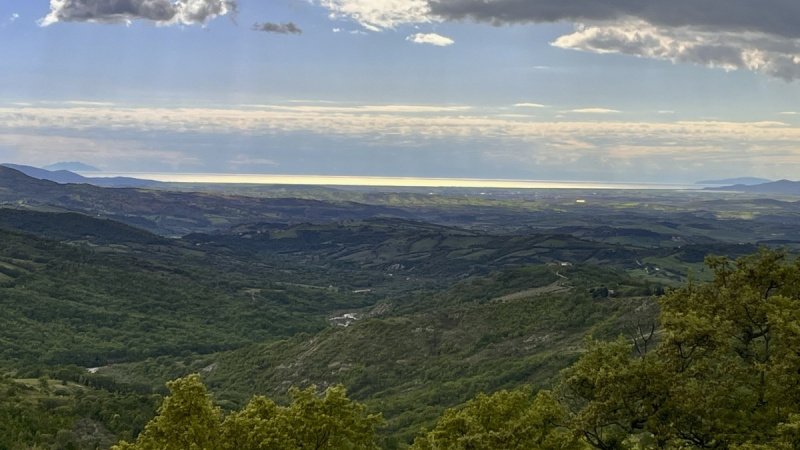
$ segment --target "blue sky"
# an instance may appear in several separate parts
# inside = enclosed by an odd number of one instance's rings
[[[598,0],[590,10],[580,1],[532,0],[528,3],[509,0],[238,0],[235,6],[220,0],[154,0],[169,10],[164,17],[144,8],[142,1],[76,0],[4,0],[0,5],[0,160],[37,165],[76,159],[108,171],[215,172],[681,182],[705,178],[747,175],[794,179],[800,166],[800,45],[800,22],[790,1],[766,0],[755,13],[745,0],[732,0],[723,11],[714,5],[722,0],[676,0],[673,10],[625,11],[625,1]],[[252,29],[262,23],[270,32]]]

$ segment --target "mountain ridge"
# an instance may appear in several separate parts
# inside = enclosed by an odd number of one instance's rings
[[[735,185],[710,188],[706,188],[706,190],[729,191],[733,191],[749,193],[767,194],[800,195],[800,182],[783,179],[781,180],[754,185],[739,184]]]
[[[101,187],[123,188],[154,188],[164,186],[161,182],[128,177],[86,177],[72,171],[63,169],[52,170],[31,166],[6,163],[3,166],[17,170],[31,177],[39,179],[51,181],[61,184],[88,184]]]
[[[700,185],[754,185],[768,183],[774,181],[770,179],[755,177],[735,177],[731,178],[712,180],[705,180],[696,182],[695,184]]]
[[[67,161],[65,162],[59,162],[42,167],[43,169],[52,171],[65,170],[73,172],[101,172],[98,168],[81,162],[75,161]]]

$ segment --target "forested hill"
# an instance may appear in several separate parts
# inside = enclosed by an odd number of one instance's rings
[[[530,201],[413,197],[426,205],[396,207],[327,200],[263,198],[53,184],[10,171],[0,195],[8,200],[0,215],[0,390],[14,394],[0,399],[0,434],[0,448],[11,448],[15,442],[55,448],[102,449],[121,439],[133,442],[154,414],[166,381],[198,372],[202,377],[171,385],[177,390],[202,391],[205,382],[213,396],[210,425],[235,413],[243,430],[269,409],[277,412],[273,417],[301,417],[290,401],[319,406],[324,391],[340,404],[356,401],[366,417],[381,411],[384,420],[370,439],[384,448],[404,448],[427,429],[439,433],[460,416],[458,406],[500,408],[509,399],[521,411],[560,408],[544,396],[531,405],[520,387],[549,388],[560,384],[562,370],[586,354],[588,338],[632,337],[654,325],[659,297],[693,279],[695,284],[712,281],[718,268],[702,264],[709,253],[737,257],[758,251],[759,244],[799,249],[797,203],[724,194],[598,194],[585,203],[575,202],[576,193],[552,192]],[[210,212],[216,201],[240,215],[216,220]],[[608,436],[645,436],[640,425]],[[181,237],[167,237],[166,226],[193,231]],[[251,395],[269,395],[277,404],[261,399],[248,410]],[[489,398],[478,395],[504,389],[512,393]],[[654,328],[650,347],[666,335]],[[147,221],[158,234],[131,224]],[[696,199],[679,207],[683,195]],[[350,391],[344,401],[338,383]],[[187,209],[167,210],[182,201]],[[619,353],[603,353],[624,362]],[[158,439],[145,432],[141,439]]]
[[[354,219],[384,215],[399,217],[409,216],[405,211],[382,206],[372,206],[349,203],[334,203],[315,200],[254,198],[216,194],[121,188],[105,188],[84,184],[60,184],[27,176],[16,170],[0,165],[0,203],[5,205],[54,211],[72,211],[112,219],[157,233],[176,236],[199,231],[213,231],[248,222],[269,221],[285,223],[314,222]]]
[[[338,308],[363,305],[369,298],[298,285],[276,284],[287,278],[284,267],[206,252],[178,241],[167,240],[117,223],[71,214],[58,214],[0,210],[0,301],[4,312],[0,320],[0,335],[5,343],[0,350],[0,361],[15,363],[74,364],[89,367],[150,356],[200,353],[232,348],[277,337],[287,337],[302,332],[314,332],[326,327],[326,317]],[[7,230],[9,226],[25,229],[25,233]]]

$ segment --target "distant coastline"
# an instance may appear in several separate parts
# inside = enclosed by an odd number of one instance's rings
[[[319,175],[233,174],[189,173],[155,173],[133,172],[128,173],[112,172],[91,173],[93,177],[129,177],[164,182],[185,183],[240,184],[287,185],[354,186],[397,187],[464,188],[537,189],[587,189],[610,190],[699,190],[703,187],[688,183],[684,184],[628,182],[556,181],[503,179],[441,178],[411,177],[340,176]]]

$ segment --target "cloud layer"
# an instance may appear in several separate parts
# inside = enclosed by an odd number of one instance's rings
[[[800,168],[800,127],[776,121],[750,122],[714,121],[633,121],[624,113],[565,120],[507,115],[505,107],[496,110],[444,105],[303,105],[281,104],[243,106],[237,109],[179,108],[131,108],[119,106],[0,107],[0,148],[46,161],[48,154],[59,154],[51,160],[81,158],[94,162],[85,152],[107,152],[104,161],[131,164],[131,155],[141,155],[141,165],[157,166],[162,151],[179,171],[193,166],[211,171],[222,149],[236,150],[238,161],[276,162],[282,168],[325,173],[337,167],[343,171],[368,161],[397,161],[415,175],[507,177],[511,176],[533,178],[537,172],[578,179],[632,179],[631,175],[663,180],[712,175],[734,175],[738,171],[776,177],[792,177]],[[397,167],[380,163],[376,169],[387,175]],[[602,110],[590,108],[584,114]],[[428,170],[424,175],[413,171]]]
[[[690,63],[732,70],[749,70],[790,81],[800,78],[800,2],[793,0],[556,0],[321,0],[322,4],[330,9],[332,16],[349,18],[374,31],[394,28],[406,24],[469,20],[497,25],[540,23],[571,22],[576,24],[575,32],[558,38],[553,44],[561,48],[600,53],[618,53],[679,63]]]
[[[292,22],[284,23],[276,23],[266,22],[264,23],[255,23],[252,28],[255,31],[259,31],[271,33],[286,34],[302,34],[302,30],[298,26]]]
[[[613,22],[637,19],[659,27],[688,27],[709,31],[725,31],[756,32],[800,39],[800,3],[793,0],[644,0],[472,0],[430,0],[431,13],[448,20],[469,19],[497,24],[557,22],[561,21],[582,22]]]
[[[153,22],[160,25],[168,25],[179,24],[188,25],[203,24],[214,18],[234,12],[236,8],[235,0],[50,0],[50,13],[39,21],[41,26],[47,26],[60,22],[129,23],[136,20],[144,20]]]

